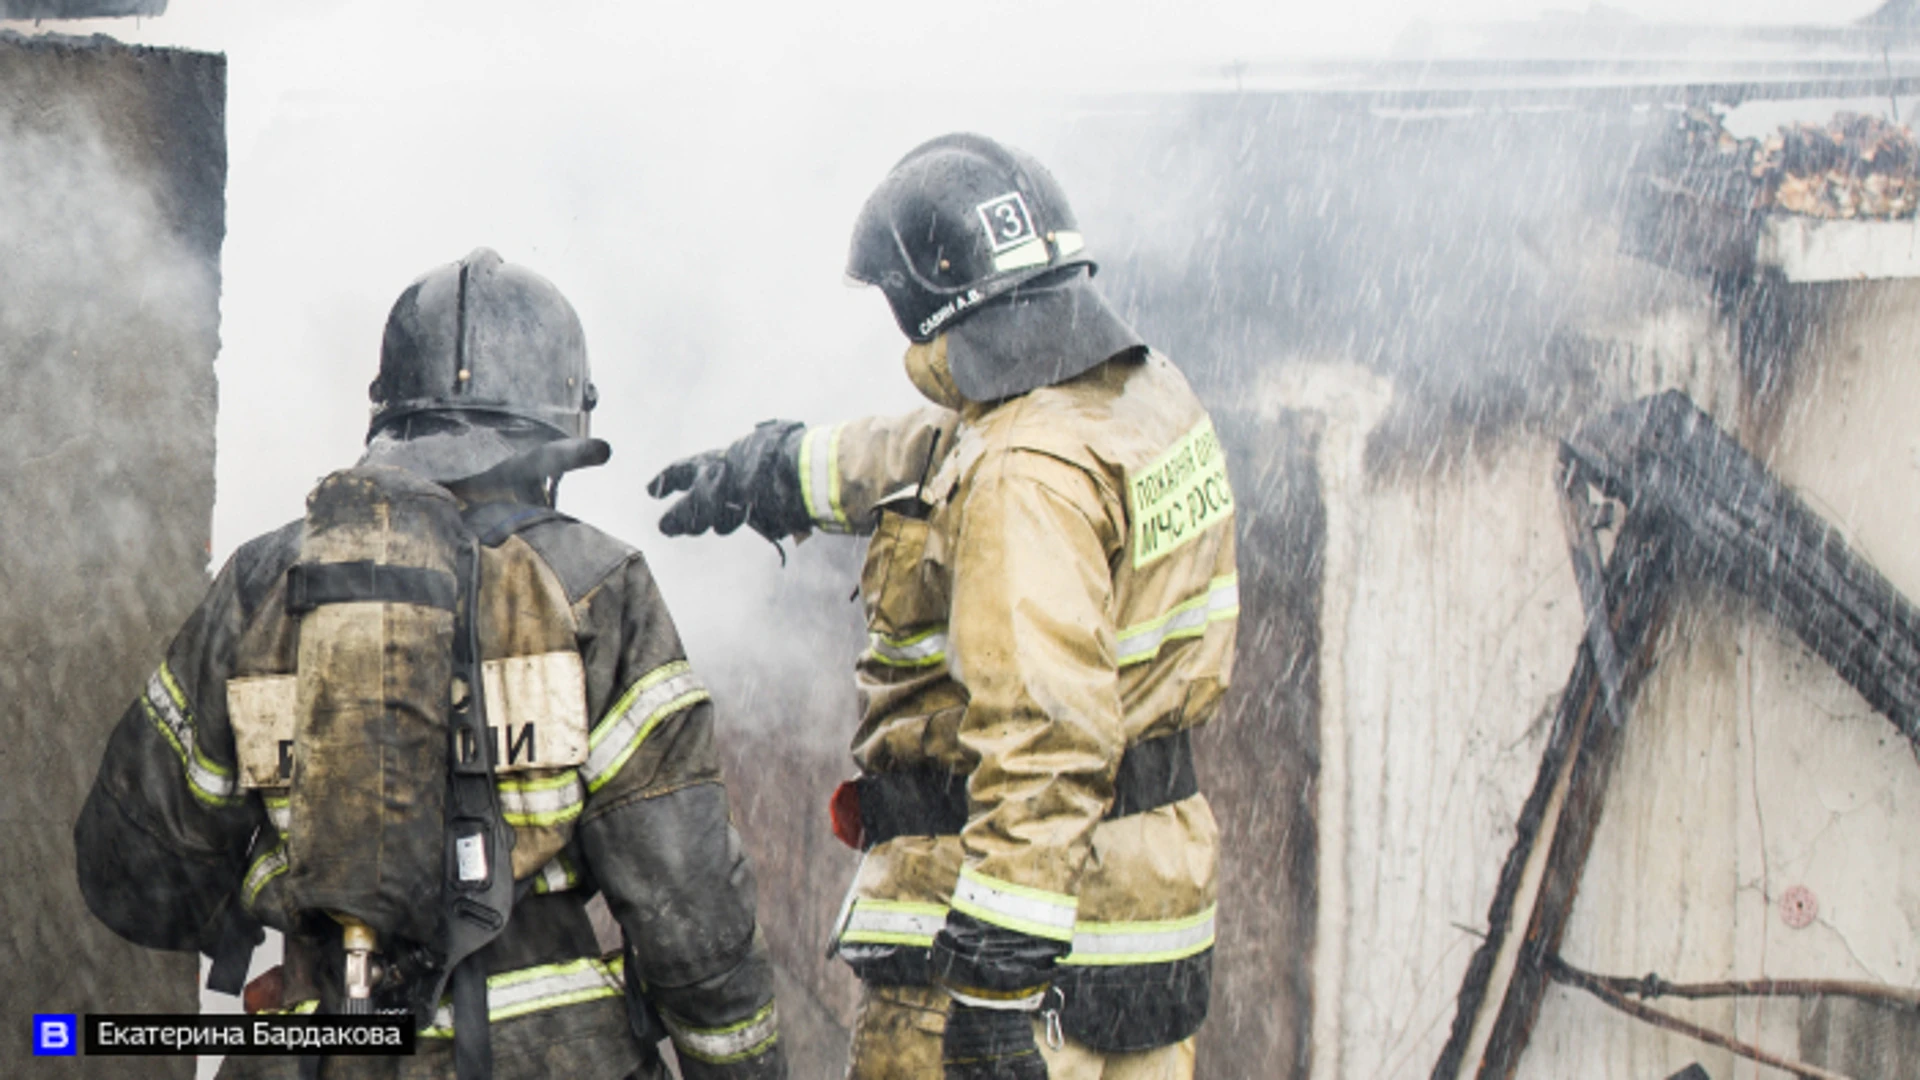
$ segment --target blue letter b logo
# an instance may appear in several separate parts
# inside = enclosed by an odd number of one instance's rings
[[[77,1054],[77,1028],[76,1017],[71,1014],[34,1014],[33,1050],[34,1056],[72,1056]]]

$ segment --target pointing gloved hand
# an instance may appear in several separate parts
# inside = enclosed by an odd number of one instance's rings
[[[1048,1080],[1048,1069],[1038,1049],[1033,1026],[1033,1011],[1009,1009],[977,1008],[956,1002],[950,1007],[942,1044],[942,1057],[945,1080]]]
[[[730,534],[744,522],[772,542],[808,529],[812,523],[800,489],[797,466],[799,443],[805,432],[802,424],[789,421],[765,421],[725,450],[706,451],[671,463],[648,483],[647,492],[658,499],[683,491],[688,494],[674,502],[660,519],[660,530],[668,536],[698,535],[710,529],[720,535]]]

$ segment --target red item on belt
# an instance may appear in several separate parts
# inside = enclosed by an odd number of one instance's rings
[[[854,780],[841,782],[830,798],[828,807],[833,835],[844,844],[856,851],[864,851],[864,830],[861,818],[858,782]]]

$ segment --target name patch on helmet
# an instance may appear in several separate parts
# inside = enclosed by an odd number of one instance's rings
[[[1133,565],[1137,568],[1162,558],[1197,538],[1205,530],[1228,519],[1234,506],[1223,454],[1210,419],[1204,419],[1160,457],[1141,470],[1129,472],[1126,479],[1132,520]]]
[[[981,297],[978,289],[969,289],[965,294],[955,297],[918,324],[921,336],[931,336],[936,329],[957,315],[980,301]]]
[[[1037,234],[1029,211],[1022,195],[1015,190],[979,204],[975,209],[987,234],[993,252],[998,253],[1036,238]]]

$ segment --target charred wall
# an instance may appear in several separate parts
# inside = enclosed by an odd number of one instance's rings
[[[119,1011],[191,1012],[197,1008],[195,960],[127,946],[87,915],[75,882],[71,828],[111,728],[205,588],[212,507],[219,254],[224,222],[224,57],[126,46],[103,39],[28,39],[0,34],[0,365],[7,390],[0,398],[0,500],[8,521],[0,536],[0,752],[9,780],[0,790],[9,883],[0,896],[9,972],[0,1010],[20,1020],[0,1047],[0,1072],[27,1071],[29,1013]],[[90,1060],[88,1076],[191,1075],[191,1060],[127,1059],[124,1068]],[[66,1066],[35,1060],[37,1073],[79,1075],[71,1058]]]

